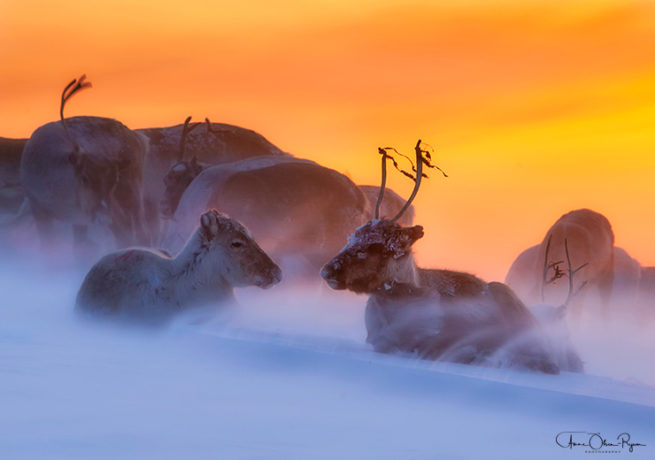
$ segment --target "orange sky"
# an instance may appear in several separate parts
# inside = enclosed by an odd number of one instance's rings
[[[651,236],[655,231],[655,129],[655,2],[645,1],[397,1],[393,0],[335,1],[325,0],[272,2],[257,0],[243,3],[188,0],[183,2],[110,0],[72,1],[0,0],[0,137],[26,137],[40,125],[56,118],[61,87],[84,72],[95,86],[71,101],[66,114],[112,116],[134,128],[181,123],[187,115],[240,125],[258,131],[285,150],[343,171],[362,184],[378,182],[377,146],[393,145],[409,153],[418,137],[437,147],[439,161],[451,178],[427,181],[417,201],[417,222],[426,226],[426,236],[417,249],[422,265],[467,270],[489,279],[502,279],[513,258],[524,248],[538,242],[551,224],[566,211],[584,206],[603,212],[612,222],[618,243],[644,264],[655,265],[655,247]],[[398,176],[390,182],[397,191],[407,194],[412,185]]]

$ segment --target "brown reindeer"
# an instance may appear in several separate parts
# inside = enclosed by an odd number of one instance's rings
[[[166,231],[166,220],[171,218],[184,191],[195,177],[206,167],[259,157],[291,157],[254,131],[222,123],[212,123],[207,117],[203,127],[198,123],[190,124],[190,116],[185,123],[169,127],[140,129],[135,131],[146,136],[149,141],[149,153],[144,174],[145,211],[150,225],[150,231],[159,241]],[[163,217],[163,226],[160,227],[160,221]]]
[[[283,158],[267,156],[248,159],[223,165],[209,167],[196,177],[183,194],[172,220],[163,244],[167,250],[176,251],[191,231],[189,224],[191,217],[204,209],[215,208],[236,218],[247,226],[266,251],[275,257],[300,266],[303,275],[316,276],[320,268],[341,245],[346,236],[361,223],[369,203],[361,190],[344,175],[310,161],[289,157]]]
[[[163,179],[165,188],[160,207],[163,219],[170,219],[174,214],[182,195],[193,179],[199,175],[209,165],[204,163],[200,163],[195,155],[189,160],[184,160],[186,146],[186,142],[188,134],[198,127],[200,123],[189,124],[192,117],[188,116],[184,123],[180,140],[180,148],[177,162],[173,165]]]
[[[96,117],[84,117],[64,118],[64,105],[74,94],[90,85],[83,76],[78,80],[74,80],[63,90],[60,107],[60,121],[46,124],[35,131],[25,146],[21,159],[20,180],[29,202],[42,241],[49,240],[53,219],[73,224],[75,242],[78,247],[86,243],[87,226],[94,222],[106,221],[119,246],[148,242],[144,221],[142,202],[142,179],[144,163],[147,153],[147,141],[116,120]]]
[[[386,167],[389,151],[382,149],[382,186],[374,219],[357,229],[341,252],[322,268],[321,275],[332,289],[347,289],[357,293],[369,294],[366,311],[367,342],[372,344],[376,351],[387,353],[399,351],[417,354],[421,358],[459,362],[514,366],[550,373],[560,372],[540,336],[535,318],[507,286],[501,283],[487,283],[471,274],[446,270],[425,269],[416,267],[411,246],[424,235],[421,225],[403,227],[396,222],[408,208],[418,192],[423,175],[423,166],[433,166],[418,141],[416,147],[415,187],[410,197],[398,214],[389,219],[379,219],[379,209],[386,178]]]

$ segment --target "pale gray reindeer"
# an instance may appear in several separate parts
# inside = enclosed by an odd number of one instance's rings
[[[420,187],[424,166],[433,166],[428,152],[422,149],[420,139],[415,146],[416,158],[415,176],[409,174],[415,181],[414,190],[402,209],[392,218],[379,219],[379,208],[386,180],[386,164],[390,154],[389,150],[379,149],[382,156],[382,186],[374,219],[357,229],[343,249],[323,267],[321,274],[330,287],[338,290],[347,289],[357,293],[369,294],[365,317],[368,334],[367,341],[380,353],[404,352],[417,354],[421,358],[466,363],[513,366],[557,374],[560,370],[547,350],[546,342],[539,333],[537,321],[531,313],[506,285],[494,282],[487,283],[471,274],[446,270],[425,269],[416,267],[411,246],[424,235],[421,225],[403,227],[396,222],[411,204]]]
[[[554,274],[555,265],[554,261],[564,261],[566,257],[565,240],[570,248],[573,267],[585,264],[582,275],[586,284],[585,288],[569,305],[570,313],[578,318],[584,315],[585,304],[602,307],[586,312],[594,315],[601,312],[607,313],[614,294],[633,298],[640,272],[634,267],[635,263],[623,250],[614,246],[614,236],[610,223],[606,217],[590,209],[577,209],[561,216],[546,233],[541,243],[522,252],[513,263],[508,272],[505,281],[527,305],[545,303],[556,305],[565,303],[570,293],[568,286],[562,283],[547,283]],[[548,264],[544,265],[544,259],[548,259]]]
[[[543,303],[530,305],[530,309],[543,327],[550,341],[551,349],[560,369],[575,372],[583,372],[584,368],[583,362],[572,343],[568,326],[566,319],[570,304],[574,298],[580,294],[587,284],[586,280],[576,284],[575,278],[576,274],[588,266],[587,261],[577,267],[573,267],[568,239],[564,239],[565,260],[552,261],[549,256],[552,239],[552,235],[547,242],[543,265],[543,281],[544,287],[556,284],[565,278],[568,288],[567,295],[563,303],[557,306]],[[566,268],[561,270],[560,266],[566,262]]]
[[[46,242],[51,236],[53,220],[58,220],[72,224],[75,244],[78,248],[87,244],[87,227],[92,223],[105,220],[119,247],[137,243],[148,243],[149,239],[145,227],[142,199],[142,175],[148,147],[147,139],[129,129],[117,120],[90,116],[64,118],[64,108],[67,101],[80,90],[90,86],[83,76],[70,82],[62,93],[60,108],[60,121],[49,123],[37,129],[25,145],[20,164],[20,182],[29,202],[41,240]]]
[[[142,248],[124,249],[105,256],[93,266],[86,276],[78,292],[76,304],[79,311],[98,313],[149,323],[158,323],[168,320],[174,314],[193,307],[219,304],[232,301],[234,287],[253,286],[269,288],[281,280],[281,270],[259,246],[246,228],[237,221],[212,209],[201,215],[200,225],[180,252],[174,258],[158,251]]]

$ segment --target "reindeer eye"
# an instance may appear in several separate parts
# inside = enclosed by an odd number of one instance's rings
[[[240,248],[244,246],[244,243],[241,241],[236,240],[232,242],[231,245],[234,248]]]
[[[366,252],[360,251],[358,252],[357,253],[357,258],[360,259],[365,259],[367,256]]]

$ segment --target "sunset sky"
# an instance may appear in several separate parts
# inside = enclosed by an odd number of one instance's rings
[[[134,128],[180,124],[187,115],[253,128],[285,151],[315,160],[343,172],[359,183],[379,183],[377,146],[393,146],[409,154],[418,137],[437,148],[437,162],[450,174],[447,180],[433,174],[417,197],[417,222],[425,226],[426,237],[417,245],[418,259],[425,266],[468,270],[488,279],[502,279],[517,253],[541,240],[549,226],[564,212],[584,206],[604,213],[612,223],[618,243],[645,265],[655,265],[655,128],[655,2],[619,0],[573,1],[479,1],[322,0],[225,2],[194,0],[180,2],[111,0],[69,1],[0,0],[0,137],[27,137],[39,126],[57,118],[60,89],[73,78],[86,73],[94,87],[71,100],[66,115],[111,116]],[[413,184],[399,176],[391,179],[391,186],[406,197]]]

